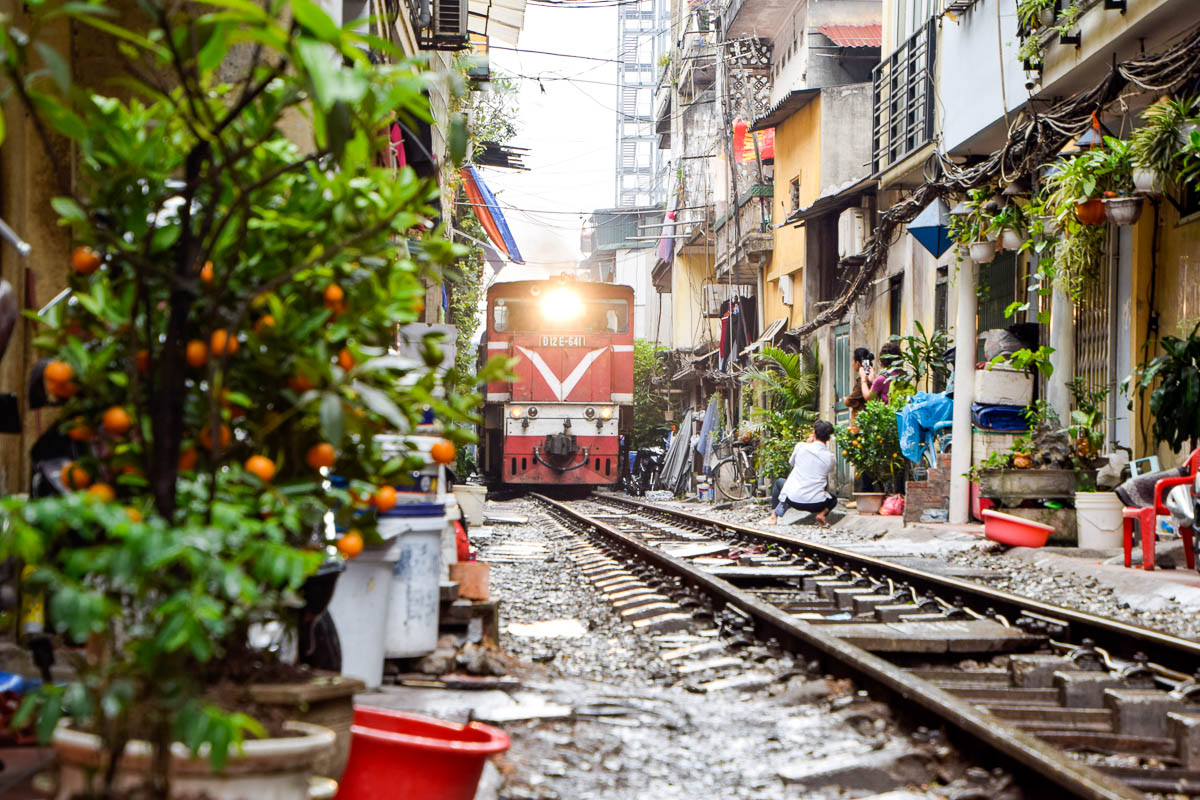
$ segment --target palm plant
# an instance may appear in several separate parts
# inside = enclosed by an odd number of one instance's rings
[[[765,393],[766,398],[763,404],[752,409],[750,416],[759,428],[760,445],[756,454],[756,465],[759,475],[773,479],[787,473],[789,455],[795,444],[819,416],[815,408],[815,390],[819,375],[819,366],[814,357],[809,365],[802,353],[791,353],[775,347],[765,347],[745,376],[755,392]]]
[[[948,376],[948,369],[941,356],[950,346],[949,334],[943,329],[936,329],[927,333],[920,321],[914,321],[915,334],[907,336],[894,335],[890,338],[900,345],[901,354],[898,366],[904,371],[903,381],[915,389],[919,389],[923,383],[927,390]]]

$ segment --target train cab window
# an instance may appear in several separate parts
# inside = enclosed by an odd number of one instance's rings
[[[587,299],[570,304],[554,302],[552,298],[528,299],[501,298],[496,300],[492,313],[492,325],[495,332],[560,330],[587,333],[625,334],[629,329],[629,305],[627,300]]]

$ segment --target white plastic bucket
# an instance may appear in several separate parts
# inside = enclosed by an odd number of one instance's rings
[[[380,534],[389,541],[388,555],[391,562],[391,590],[386,613],[386,624],[383,639],[384,656],[388,658],[419,657],[435,650],[438,636],[442,531],[446,524],[444,516],[427,516],[407,517],[393,512],[380,518]]]
[[[1078,547],[1086,549],[1111,549],[1121,547],[1123,542],[1123,504],[1115,493],[1107,491],[1078,492],[1074,495],[1075,501],[1078,536]]]
[[[384,643],[393,578],[393,560],[389,560],[391,546],[365,548],[359,556],[347,561],[345,570],[338,580],[329,605],[329,610],[337,630],[342,654],[342,675],[364,681],[368,688],[379,687],[382,681],[384,653]]]
[[[456,484],[453,488],[453,493],[465,518],[470,526],[481,526],[483,522],[483,516],[485,507],[487,490],[485,486],[462,484]]]

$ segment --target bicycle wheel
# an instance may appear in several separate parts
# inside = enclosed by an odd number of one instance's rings
[[[713,482],[717,490],[726,498],[730,500],[741,500],[746,499],[750,496],[749,489],[743,479],[740,467],[735,456],[719,461],[713,471]]]

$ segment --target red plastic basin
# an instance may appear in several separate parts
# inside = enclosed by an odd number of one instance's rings
[[[509,746],[509,735],[493,727],[473,722],[463,726],[428,717],[383,709],[356,707],[348,762],[335,800],[473,800],[485,760],[491,755],[505,751]]]
[[[984,520],[984,533],[987,538],[1011,546],[1038,548],[1045,545],[1050,535],[1055,529],[1051,526],[1013,515],[1000,512],[990,509],[986,509],[981,512]]]

